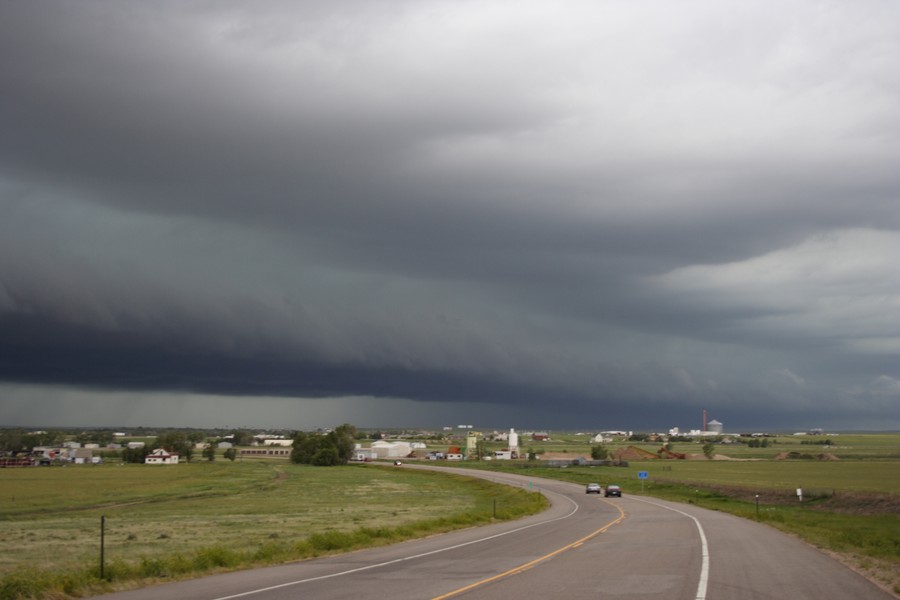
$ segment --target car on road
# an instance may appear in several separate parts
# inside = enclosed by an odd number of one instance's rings
[[[620,486],[616,485],[608,485],[605,492],[604,496],[607,497],[613,496],[616,497],[621,497],[621,491]]]
[[[602,490],[600,485],[597,483],[590,483],[586,485],[585,493],[588,494],[594,493],[601,494]]]

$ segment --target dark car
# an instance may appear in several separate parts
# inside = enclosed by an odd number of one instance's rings
[[[601,486],[597,483],[590,483],[586,485],[585,493],[588,494],[594,493],[599,494],[602,492]]]
[[[617,485],[608,485],[605,492],[605,497],[609,497],[612,496],[617,497],[621,497],[621,488]]]

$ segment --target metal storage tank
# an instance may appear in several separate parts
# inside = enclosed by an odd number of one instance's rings
[[[716,420],[712,420],[707,423],[707,431],[719,434],[723,433],[723,424]]]

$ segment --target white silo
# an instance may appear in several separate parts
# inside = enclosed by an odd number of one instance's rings
[[[707,431],[711,433],[719,434],[723,433],[723,423],[720,422],[714,419],[707,423]]]
[[[511,428],[508,437],[509,449],[513,454],[517,454],[519,445],[518,440],[518,435],[515,430]]]

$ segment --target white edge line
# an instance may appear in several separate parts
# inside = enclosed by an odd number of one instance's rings
[[[212,600],[229,600],[310,582],[323,580],[355,573],[432,555],[487,541],[535,527],[548,524],[571,517],[578,511],[579,507],[572,499],[559,493],[541,489],[541,493],[552,494],[563,498],[574,504],[574,509],[568,514],[546,521],[536,523],[486,537],[423,553],[335,573],[299,580],[222,597]],[[698,595],[698,600],[702,599]]]
[[[633,499],[678,513],[692,519],[698,531],[701,542],[701,558],[702,556],[701,568],[695,600],[705,600],[707,591],[709,574],[709,559],[710,559],[707,540],[704,530],[699,520],[695,517],[683,511],[654,502],[638,498],[632,497]]]

